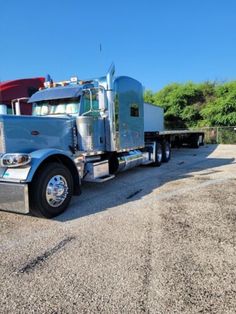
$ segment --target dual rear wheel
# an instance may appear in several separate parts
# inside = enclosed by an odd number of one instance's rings
[[[160,142],[156,142],[155,155],[155,160],[153,164],[152,165],[156,167],[158,167],[160,166],[162,162],[168,162],[170,160],[171,156],[171,150],[170,143],[167,141],[165,141],[161,143]]]

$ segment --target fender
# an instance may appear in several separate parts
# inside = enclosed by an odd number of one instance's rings
[[[28,174],[27,179],[24,181],[28,183],[31,182],[36,172],[41,165],[48,159],[52,159],[53,157],[61,159],[60,158],[60,157],[66,159],[68,164],[73,168],[72,171],[79,176],[78,170],[69,152],[68,153],[64,151],[57,149],[39,149],[41,150],[34,151],[30,153],[31,157],[30,170]]]
[[[30,183],[32,180],[36,172],[42,164],[48,160],[55,158],[57,160],[59,159],[71,169],[75,182],[80,185],[80,178],[78,170],[69,152],[68,153],[64,151],[57,149],[40,149],[30,153],[31,158],[31,162],[25,166],[21,167],[4,168],[0,167],[0,181],[20,182],[25,183]]]

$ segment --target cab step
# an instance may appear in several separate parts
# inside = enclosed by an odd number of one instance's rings
[[[91,177],[86,178],[86,176],[83,180],[87,182],[102,183],[110,180],[114,178],[116,176],[114,175],[105,175],[105,176],[94,178],[89,178]]]

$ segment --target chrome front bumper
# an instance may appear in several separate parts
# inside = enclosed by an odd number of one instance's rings
[[[0,182],[0,210],[6,211],[10,211],[25,214],[29,213],[29,206],[28,189],[28,185],[26,184],[10,183]]]

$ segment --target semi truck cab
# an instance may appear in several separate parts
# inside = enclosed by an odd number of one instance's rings
[[[27,102],[32,105],[32,116],[20,116],[0,115],[0,209],[24,213],[31,213],[37,216],[50,218],[58,215],[67,209],[73,194],[81,194],[81,181],[88,181],[96,183],[102,183],[115,177],[116,173],[141,165],[151,164],[155,166],[160,166],[162,162],[168,162],[170,158],[170,134],[161,134],[157,131],[144,132],[144,116],[143,87],[141,83],[131,77],[123,76],[115,77],[115,68],[112,64],[106,76],[80,82],[76,77],[64,82],[53,83],[51,79],[45,82],[45,88],[33,94]]]

